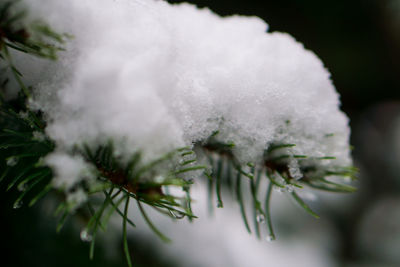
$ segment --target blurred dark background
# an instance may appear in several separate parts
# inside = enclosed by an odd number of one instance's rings
[[[398,137],[400,127],[400,0],[269,0],[258,1],[246,0],[199,0],[190,2],[202,7],[208,7],[220,15],[242,14],[260,16],[270,25],[270,31],[288,32],[319,56],[332,74],[332,79],[341,96],[342,108],[351,119],[353,153],[356,166],[361,169],[357,186],[360,190],[342,207],[330,207],[330,203],[326,203],[326,210],[321,215],[332,220],[341,244],[334,254],[338,266],[400,266],[400,257],[396,251],[400,251],[400,141]],[[124,266],[122,250],[118,261],[110,261],[100,249],[94,261],[88,260],[88,245],[80,241],[75,228],[69,224],[61,234],[55,234],[55,221],[43,218],[35,209],[22,208],[17,210],[12,209],[14,193],[5,193],[5,185],[1,183],[0,206],[0,220],[3,225],[0,244],[3,266]],[[137,246],[132,242],[132,248],[135,252],[137,266],[168,266],[156,260],[150,244]],[[74,255],[74,260],[67,255]],[[168,1],[174,3],[184,1]]]

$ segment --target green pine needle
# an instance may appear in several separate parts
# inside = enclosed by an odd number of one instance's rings
[[[149,218],[141,204],[139,200],[137,200],[137,204],[142,215],[149,227],[159,238],[165,242],[170,242],[172,241],[161,232],[156,228]]]
[[[314,217],[318,219],[320,218],[304,201],[299,197],[295,191],[294,191],[290,193],[294,200],[307,212]]]
[[[270,182],[269,183],[267,190],[265,204],[265,209],[267,225],[269,232],[269,237],[271,241],[275,240],[276,239],[275,234],[273,228],[271,216],[270,207],[270,203],[272,194],[273,184],[274,183]]]
[[[222,177],[223,162],[221,158],[218,161],[218,163],[216,169],[216,186],[217,204],[218,202],[217,207],[219,208],[223,208],[223,203],[221,195],[221,189]]]
[[[243,221],[248,232],[251,233],[251,231],[247,218],[245,210],[245,205],[243,201],[242,195],[241,184],[241,173],[239,172],[237,172],[236,187],[236,197],[238,201],[240,206],[240,210],[242,217]]]
[[[29,203],[29,207],[33,206],[36,202],[46,195],[52,188],[52,186],[49,182],[36,196],[32,199],[31,200]]]
[[[128,267],[132,267],[131,257],[130,256],[128,244],[127,235],[127,230],[126,226],[128,219],[128,212],[129,202],[130,198],[128,197],[127,196],[124,209],[123,220],[123,243],[124,251],[126,258],[128,266]]]

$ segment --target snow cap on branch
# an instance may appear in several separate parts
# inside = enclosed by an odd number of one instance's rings
[[[18,56],[17,66],[27,75],[27,83],[33,82],[35,88],[33,104],[43,110],[48,122],[47,132],[56,142],[59,148],[67,150],[76,144],[86,143],[94,147],[113,139],[117,149],[124,157],[140,149],[148,161],[172,149],[206,140],[214,132],[218,130],[217,139],[222,142],[235,144],[234,155],[243,162],[257,162],[271,143],[296,144],[289,153],[318,157],[329,156],[336,157],[335,165],[350,165],[348,119],[339,109],[339,99],[328,72],[315,54],[307,50],[290,35],[276,32],[268,33],[268,25],[259,18],[239,16],[221,17],[206,9],[201,9],[189,4],[172,5],[162,1],[121,0],[117,1],[61,0],[28,0],[31,18],[46,18],[48,23],[57,30],[74,36],[58,61],[50,64],[24,56]]]

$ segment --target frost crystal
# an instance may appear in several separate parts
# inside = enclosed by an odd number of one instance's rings
[[[16,64],[25,76],[26,82],[35,86],[34,99],[30,106],[42,109],[48,122],[47,133],[56,143],[58,149],[68,151],[76,145],[87,144],[93,148],[112,139],[123,158],[139,150],[143,152],[145,160],[150,160],[173,149],[205,140],[218,129],[217,141],[235,144],[234,155],[242,162],[257,162],[271,143],[296,144],[291,153],[313,157],[333,156],[337,165],[350,165],[348,119],[339,109],[338,95],[330,79],[330,75],[316,55],[307,50],[290,35],[278,32],[268,33],[268,25],[259,18],[239,16],[221,17],[206,9],[201,9],[189,4],[171,5],[164,1],[112,0],[97,1],[81,0],[28,0],[32,18],[47,18],[47,22],[60,32],[66,32],[74,36],[57,62],[49,63],[22,55],[16,56]],[[58,172],[57,185],[70,187],[74,183],[74,179],[85,166],[82,160],[53,153],[46,162]],[[297,162],[293,161],[289,167],[293,177],[301,178]],[[61,165],[60,157],[66,158]]]

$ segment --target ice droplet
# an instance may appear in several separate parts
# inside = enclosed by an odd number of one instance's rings
[[[258,213],[256,217],[257,222],[260,223],[264,223],[265,221],[265,216],[263,214],[259,213]]]
[[[14,157],[11,157],[7,159],[6,164],[11,167],[16,165],[18,161],[18,159]]]
[[[14,203],[13,207],[14,209],[18,209],[22,207],[23,202],[22,201],[18,201]]]
[[[275,236],[274,236],[270,234],[271,235],[267,235],[266,237],[266,241],[271,242],[275,240]]]
[[[87,229],[86,228],[84,229],[80,232],[80,237],[82,241],[87,242],[91,242],[92,240],[92,236],[89,234]]]

